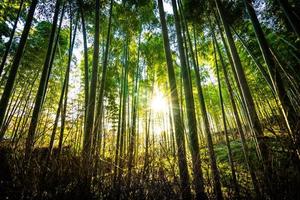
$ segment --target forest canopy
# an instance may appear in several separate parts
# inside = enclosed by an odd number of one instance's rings
[[[300,1],[293,0],[152,0],[1,0],[0,8],[0,199],[205,199],[300,199],[300,13]]]

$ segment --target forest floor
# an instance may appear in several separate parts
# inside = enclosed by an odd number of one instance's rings
[[[179,184],[179,179],[175,167],[167,164],[170,158],[165,160],[163,165],[154,159],[147,170],[140,165],[136,165],[141,167],[135,169],[131,177],[130,185],[127,180],[129,178],[124,174],[118,181],[114,181],[114,172],[112,158],[106,158],[100,161],[96,171],[93,172],[95,178],[93,178],[88,185],[84,175],[81,158],[67,151],[57,159],[52,159],[46,166],[43,153],[36,151],[28,167],[24,168],[23,154],[10,148],[6,145],[0,144],[0,158],[1,162],[0,167],[0,199],[67,199],[77,200],[82,199],[179,199],[180,195]],[[290,149],[285,149],[287,140],[283,137],[279,138],[270,133],[266,140],[270,148],[270,153],[273,165],[273,176],[272,185],[273,191],[277,192],[277,199],[300,199],[300,177],[299,168],[294,164],[298,162],[294,157]],[[231,141],[232,152],[237,169],[237,177],[240,188],[240,199],[254,199],[254,195],[253,188],[246,164],[245,164],[240,141],[237,139]],[[221,142],[215,144],[215,149],[217,161],[221,176],[222,189],[226,199],[231,199],[235,198],[228,160],[227,148],[226,144]],[[206,191],[209,197],[213,200],[213,192],[210,177],[209,163],[206,148],[201,148],[202,162],[202,168],[205,180]],[[249,148],[251,152],[251,160],[256,160],[255,142],[248,140]],[[257,177],[261,177],[259,165],[257,160],[254,164]],[[122,172],[126,174],[126,170]]]

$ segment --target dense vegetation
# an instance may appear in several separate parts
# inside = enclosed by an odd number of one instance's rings
[[[300,2],[296,0],[134,0],[1,0],[0,5],[0,160],[0,199],[219,199],[300,199],[300,28]]]

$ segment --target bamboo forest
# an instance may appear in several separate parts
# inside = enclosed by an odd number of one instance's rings
[[[0,200],[64,200],[175,199],[219,200],[234,199],[300,200],[300,1],[296,0],[0,0]]]

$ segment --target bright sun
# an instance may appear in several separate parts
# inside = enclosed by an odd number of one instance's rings
[[[158,112],[163,113],[168,111],[168,104],[166,99],[162,93],[158,90],[155,91],[155,95],[152,99],[151,104],[151,109],[155,112],[160,113]]]

